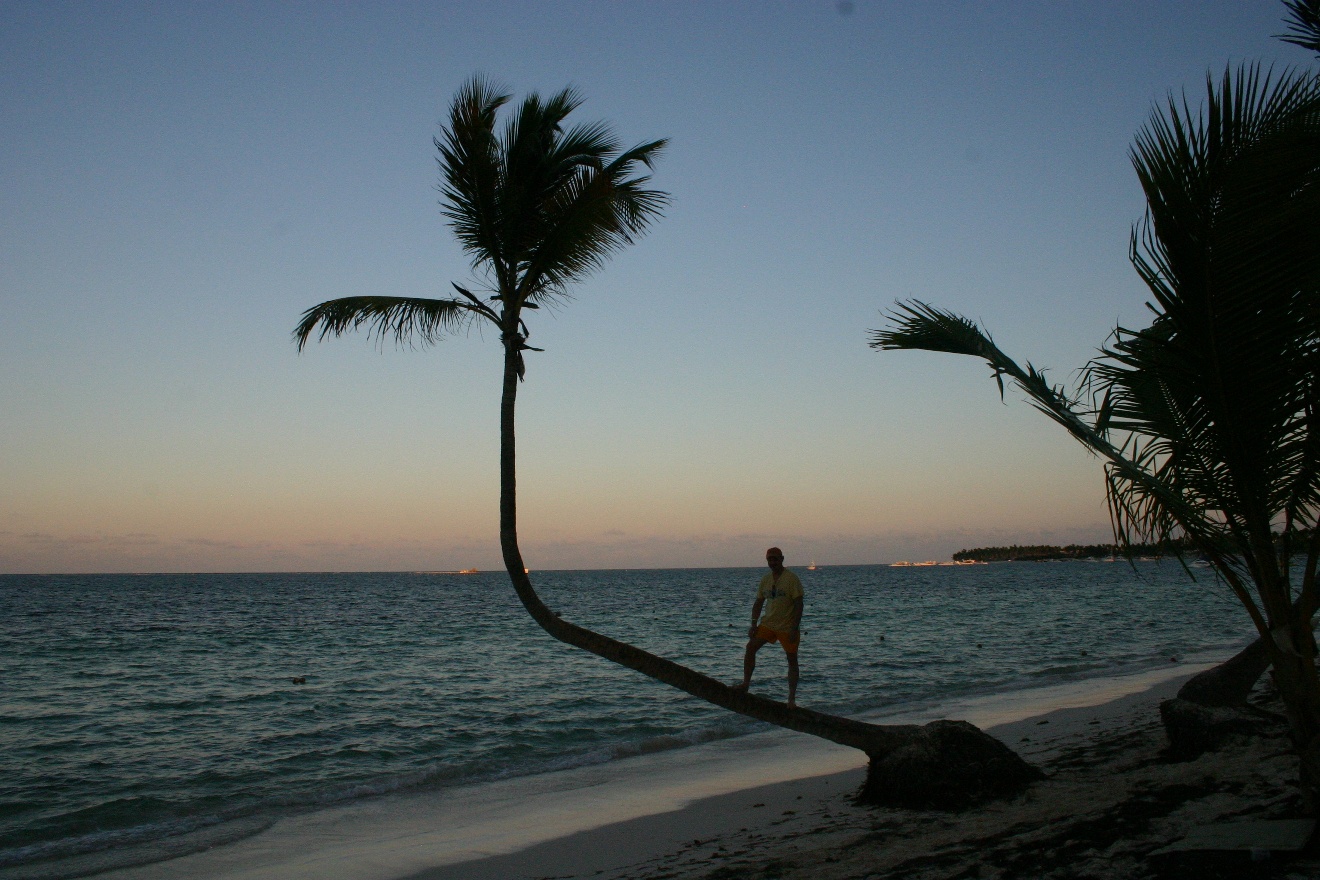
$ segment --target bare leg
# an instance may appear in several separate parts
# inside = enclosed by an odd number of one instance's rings
[[[787,677],[788,683],[788,696],[787,705],[793,709],[796,705],[795,698],[799,675],[799,668],[797,654],[786,654],[788,669]]]
[[[742,682],[732,686],[736,690],[745,691],[749,689],[753,672],[755,667],[755,655],[767,642],[753,636],[747,643],[744,658],[744,672]]]

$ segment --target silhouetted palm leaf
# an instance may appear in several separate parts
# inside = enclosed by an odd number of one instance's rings
[[[364,296],[343,298],[324,302],[307,310],[292,334],[300,352],[319,326],[318,341],[366,326],[369,333],[382,340],[391,335],[399,345],[415,341],[431,345],[445,335],[465,326],[477,317],[488,317],[470,303],[454,300],[441,300],[399,297]]]
[[[1285,21],[1289,24],[1289,32],[1277,38],[1320,54],[1320,0],[1284,0],[1284,5],[1288,8],[1290,15]]]

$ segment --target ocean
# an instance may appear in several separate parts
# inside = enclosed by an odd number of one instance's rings
[[[521,610],[503,573],[427,573],[191,574],[0,576],[0,878],[64,878],[179,856],[252,835],[289,816],[377,799],[447,792],[668,752],[760,734],[767,729],[551,639]],[[841,566],[798,569],[806,596],[798,702],[813,709],[870,717],[965,696],[1004,694],[1224,657],[1254,637],[1245,613],[1206,568],[1194,568],[1195,581],[1174,561],[1076,562],[927,567]],[[739,679],[749,611],[762,568],[532,572],[546,603],[569,619],[731,682]],[[752,690],[782,700],[786,691],[782,653],[772,644],[762,650]]]

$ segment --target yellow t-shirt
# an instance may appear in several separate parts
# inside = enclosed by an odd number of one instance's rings
[[[773,572],[769,572],[762,577],[756,598],[765,600],[759,624],[774,630],[783,632],[791,629],[794,621],[794,609],[795,601],[803,596],[802,586],[797,576],[786,568],[780,575],[776,585]]]

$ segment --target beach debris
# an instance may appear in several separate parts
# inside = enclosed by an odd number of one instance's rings
[[[1050,723],[1049,719],[1045,719],[1037,722],[1038,726],[1042,725],[1046,725]]]
[[[293,677],[291,680],[293,684],[305,684],[307,679],[303,676],[299,676],[297,677]]]
[[[766,805],[763,803],[757,803],[752,805],[752,808],[758,808],[763,807]]]

